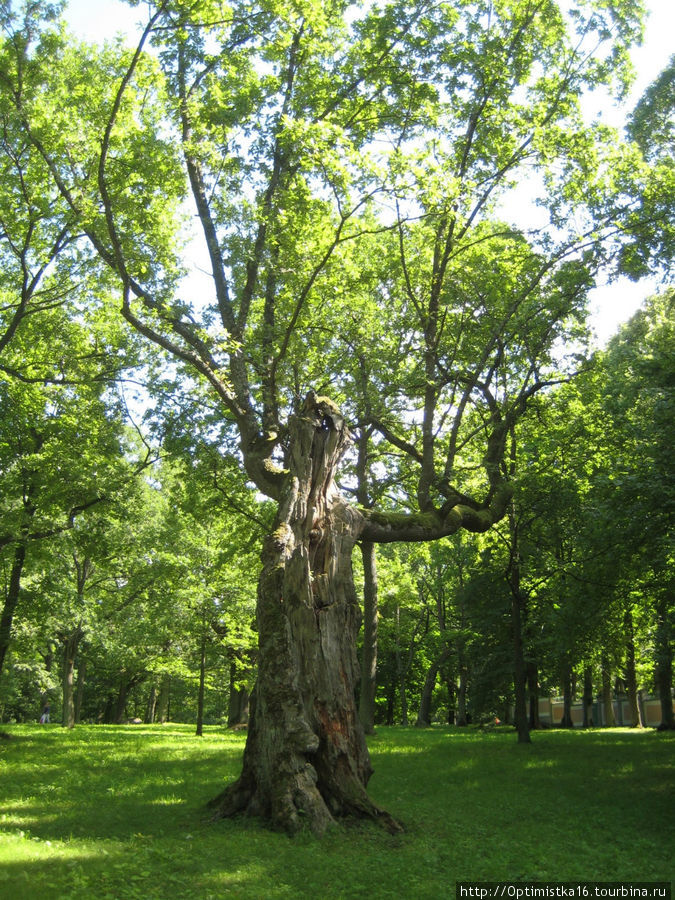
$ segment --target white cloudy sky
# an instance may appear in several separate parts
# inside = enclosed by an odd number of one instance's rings
[[[675,3],[671,0],[647,0],[649,15],[643,45],[633,51],[633,60],[637,74],[636,82],[624,109],[630,109],[648,85],[666,65],[673,51],[673,35],[675,31]],[[135,24],[143,18],[143,7],[131,8],[119,0],[69,0],[67,16],[73,30],[87,40],[102,40],[119,32],[133,34]],[[646,296],[658,289],[657,282],[642,282],[635,284],[624,278],[610,285],[597,287],[591,295],[592,322],[599,342],[603,344],[639,306]],[[611,107],[603,109],[603,117],[611,124],[620,126],[624,111]]]

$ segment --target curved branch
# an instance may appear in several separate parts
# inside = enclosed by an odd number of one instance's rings
[[[495,492],[489,505],[473,508],[465,504],[456,504],[444,513],[432,512],[402,514],[377,510],[359,509],[364,521],[359,539],[376,543],[407,542],[423,542],[437,540],[455,533],[462,529],[475,533],[485,532],[505,515],[513,492],[511,485],[504,483]]]

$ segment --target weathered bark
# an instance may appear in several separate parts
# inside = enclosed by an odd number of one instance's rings
[[[644,727],[638,696],[636,664],[636,653],[635,648],[633,619],[631,610],[627,609],[624,616],[624,626],[626,638],[626,666],[625,670],[627,695],[629,704],[630,726],[640,728]]]
[[[375,701],[377,681],[377,644],[378,608],[377,565],[374,543],[363,541],[361,546],[364,574],[363,646],[359,708],[359,716],[365,734],[374,734]]]
[[[349,433],[338,410],[329,400],[310,394],[301,413],[289,422],[288,474],[273,533],[266,538],[262,555],[263,567],[258,590],[257,619],[260,648],[258,678],[254,691],[242,775],[212,802],[216,818],[244,812],[262,817],[275,826],[293,833],[305,826],[320,834],[340,816],[351,815],[373,818],[393,832],[402,826],[370,800],[365,790],[372,771],[364,734],[357,713],[354,692],[358,672],[355,645],[361,615],[353,584],[351,553],[363,525],[359,511],[343,502],[334,484],[334,471],[348,443]]]
[[[611,676],[609,660],[604,654],[601,660],[602,688],[604,723],[605,727],[616,727],[611,685]]]
[[[425,679],[425,683],[421,694],[420,705],[416,722],[416,727],[428,727],[431,723],[431,703],[438,672],[441,667],[451,655],[452,649],[447,646],[436,659],[430,665]]]

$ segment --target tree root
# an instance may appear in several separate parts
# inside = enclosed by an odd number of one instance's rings
[[[207,807],[213,810],[210,821],[215,822],[225,818],[231,818],[241,814],[259,818],[272,829],[286,831],[290,836],[307,829],[317,836],[321,836],[340,820],[358,819],[371,821],[391,834],[402,834],[405,829],[399,821],[369,799],[363,787],[350,784],[346,792],[349,796],[334,797],[327,803],[309,775],[304,773],[301,778],[295,777],[275,789],[273,797],[266,803],[261,802],[254,784],[247,778],[241,777],[208,803]]]

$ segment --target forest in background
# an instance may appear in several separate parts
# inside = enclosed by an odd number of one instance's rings
[[[12,638],[3,672],[0,712],[3,721],[36,721],[45,702],[52,703],[52,721],[124,722],[131,718],[237,724],[245,721],[256,668],[255,599],[260,542],[270,519],[269,503],[251,497],[238,471],[222,450],[226,442],[206,402],[176,403],[174,385],[165,383],[166,362],[152,361],[159,381],[139,405],[132,371],[126,370],[112,383],[94,378],[66,386],[3,379],[2,470],[4,540],[2,570],[5,608],[17,591]],[[508,517],[483,536],[458,535],[433,544],[382,547],[377,554],[378,631],[375,724],[507,722],[513,702],[514,640],[519,633],[527,669],[528,713],[536,726],[533,697],[557,695],[579,698],[672,690],[672,480],[674,345],[673,292],[650,298],[604,350],[591,353],[572,380],[541,397],[522,431],[511,462],[518,487]],[[61,319],[53,333],[74,342],[78,326],[60,305],[39,320]],[[394,493],[396,488],[378,479],[378,446],[367,449],[369,490]],[[357,489],[356,456],[344,473],[344,490]],[[363,570],[356,555],[357,581],[363,591]],[[22,516],[31,522],[21,543]],[[53,353],[42,341],[32,346]]]

